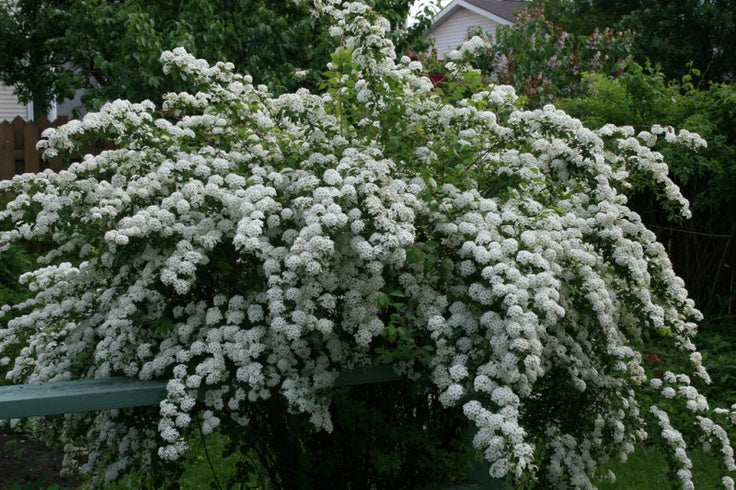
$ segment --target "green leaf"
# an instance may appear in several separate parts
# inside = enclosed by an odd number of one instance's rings
[[[162,334],[167,334],[173,331],[175,327],[175,324],[173,320],[167,317],[161,318],[155,321],[152,325],[154,329],[158,332]]]
[[[392,304],[391,300],[388,295],[387,295],[383,293],[379,293],[376,298],[376,303],[378,307],[382,309],[386,308]]]

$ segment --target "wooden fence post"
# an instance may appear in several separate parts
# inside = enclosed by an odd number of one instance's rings
[[[23,156],[24,162],[24,172],[38,173],[41,170],[40,165],[40,151],[35,148],[40,138],[40,132],[37,123],[25,123],[24,132],[24,152]]]
[[[5,122],[0,123],[0,180],[4,180],[11,179],[15,174],[15,136],[13,128],[9,123]]]
[[[20,116],[17,116],[11,123],[14,133],[15,144],[14,153],[14,166],[13,175],[24,173],[24,140],[25,128],[27,124]]]

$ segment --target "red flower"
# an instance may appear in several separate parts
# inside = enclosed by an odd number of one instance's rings
[[[660,358],[658,357],[656,353],[651,352],[646,355],[646,360],[649,365],[657,365],[661,363],[662,362]]]

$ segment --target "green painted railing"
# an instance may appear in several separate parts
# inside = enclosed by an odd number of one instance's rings
[[[149,406],[156,405],[165,398],[167,381],[163,380],[144,381],[121,377],[64,381],[48,383],[0,386],[0,420],[81,412]],[[405,377],[396,374],[390,366],[377,366],[369,368],[362,368],[340,374],[335,383],[336,387],[387,382],[401,380]],[[511,489],[507,481],[490,478],[486,464],[478,462],[470,469],[467,481],[463,484],[446,488],[446,490],[503,489]]]
[[[166,381],[144,381],[127,378],[105,378],[55,382],[53,383],[0,386],[0,419],[55,415],[59,414],[157,405],[166,396]]]
[[[5,419],[51,415],[121,408],[126,408],[155,405],[165,398],[166,390],[166,381],[160,380],[145,381],[119,377],[112,378],[77,380],[38,384],[0,386],[0,419]],[[401,380],[403,377],[396,374],[390,366],[378,366],[370,368],[362,368],[340,374],[334,386],[350,386]]]

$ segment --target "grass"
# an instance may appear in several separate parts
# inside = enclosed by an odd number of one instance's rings
[[[241,457],[238,453],[223,457],[226,441],[224,436],[215,433],[204,441],[200,439],[191,442],[191,454],[184,473],[180,482],[182,490],[197,490],[209,487],[215,476],[222,487],[231,475],[235,474],[235,466]],[[253,488],[244,485],[243,488]]]
[[[669,472],[665,455],[661,449],[641,446],[630,457],[626,463],[612,462],[604,466],[603,474],[610,469],[617,475],[616,483],[601,483],[598,487],[602,490],[669,490],[681,487],[679,480]],[[708,454],[697,451],[693,451],[691,455],[693,462],[693,480],[697,489],[708,489],[723,488],[719,467],[717,458],[721,455],[713,453]]]
[[[212,488],[211,484],[215,482],[216,478],[220,488],[227,488],[226,482],[235,472],[236,464],[242,456],[237,453],[224,456],[226,438],[218,433],[206,437],[206,441],[196,438],[190,442],[190,450],[187,457],[184,473],[179,481],[181,490],[198,490]],[[132,487],[125,482],[125,477],[122,482],[104,485],[103,490],[127,490]],[[254,480],[250,482],[244,482],[240,488],[247,489],[256,488]],[[131,481],[136,482],[136,475],[131,475]],[[89,488],[88,484],[85,489]]]
[[[604,466],[601,473],[604,474],[610,469],[617,475],[616,483],[601,482],[597,487],[602,490],[669,490],[681,488],[679,480],[669,472],[665,455],[661,449],[642,446],[634,452],[626,463],[612,462]],[[209,488],[212,480],[212,475],[202,443],[194,442],[190,461],[180,482],[182,490],[191,490]],[[723,488],[716,454],[710,454],[694,451],[691,456],[693,460],[693,478],[697,489],[710,489]],[[220,457],[225,446],[224,437],[215,435],[207,440],[207,452],[212,459],[220,483],[224,483],[234,470],[239,455],[232,455],[224,459]],[[106,490],[120,490],[128,487],[110,486]],[[243,488],[257,488],[243,485]]]
[[[615,483],[599,482],[598,487],[602,490],[667,490],[681,488],[679,481],[668,469],[664,452],[657,448],[642,446],[628,459],[627,463],[611,462],[602,468],[600,474],[604,474],[610,469],[618,476]],[[214,480],[213,467],[221,488],[226,488],[228,480],[234,473],[240,454],[223,455],[227,441],[224,436],[216,433],[206,438],[206,446],[198,437],[191,441],[191,450],[187,458],[184,474],[179,482],[181,490],[195,490],[212,488],[211,484]],[[694,465],[693,472],[696,489],[711,489],[722,488],[720,471],[717,459],[719,455],[693,451],[691,455]],[[40,477],[35,483],[28,481],[10,486],[10,490],[24,490],[32,488],[74,488],[63,484],[57,485]],[[129,483],[124,482],[103,486],[104,490],[125,490],[136,487],[136,476],[132,475]],[[254,478],[249,482],[244,482],[240,489],[269,489],[266,487],[257,485]],[[7,446],[0,448],[0,452],[12,453],[15,447]],[[88,489],[90,485],[82,485],[75,488]]]

